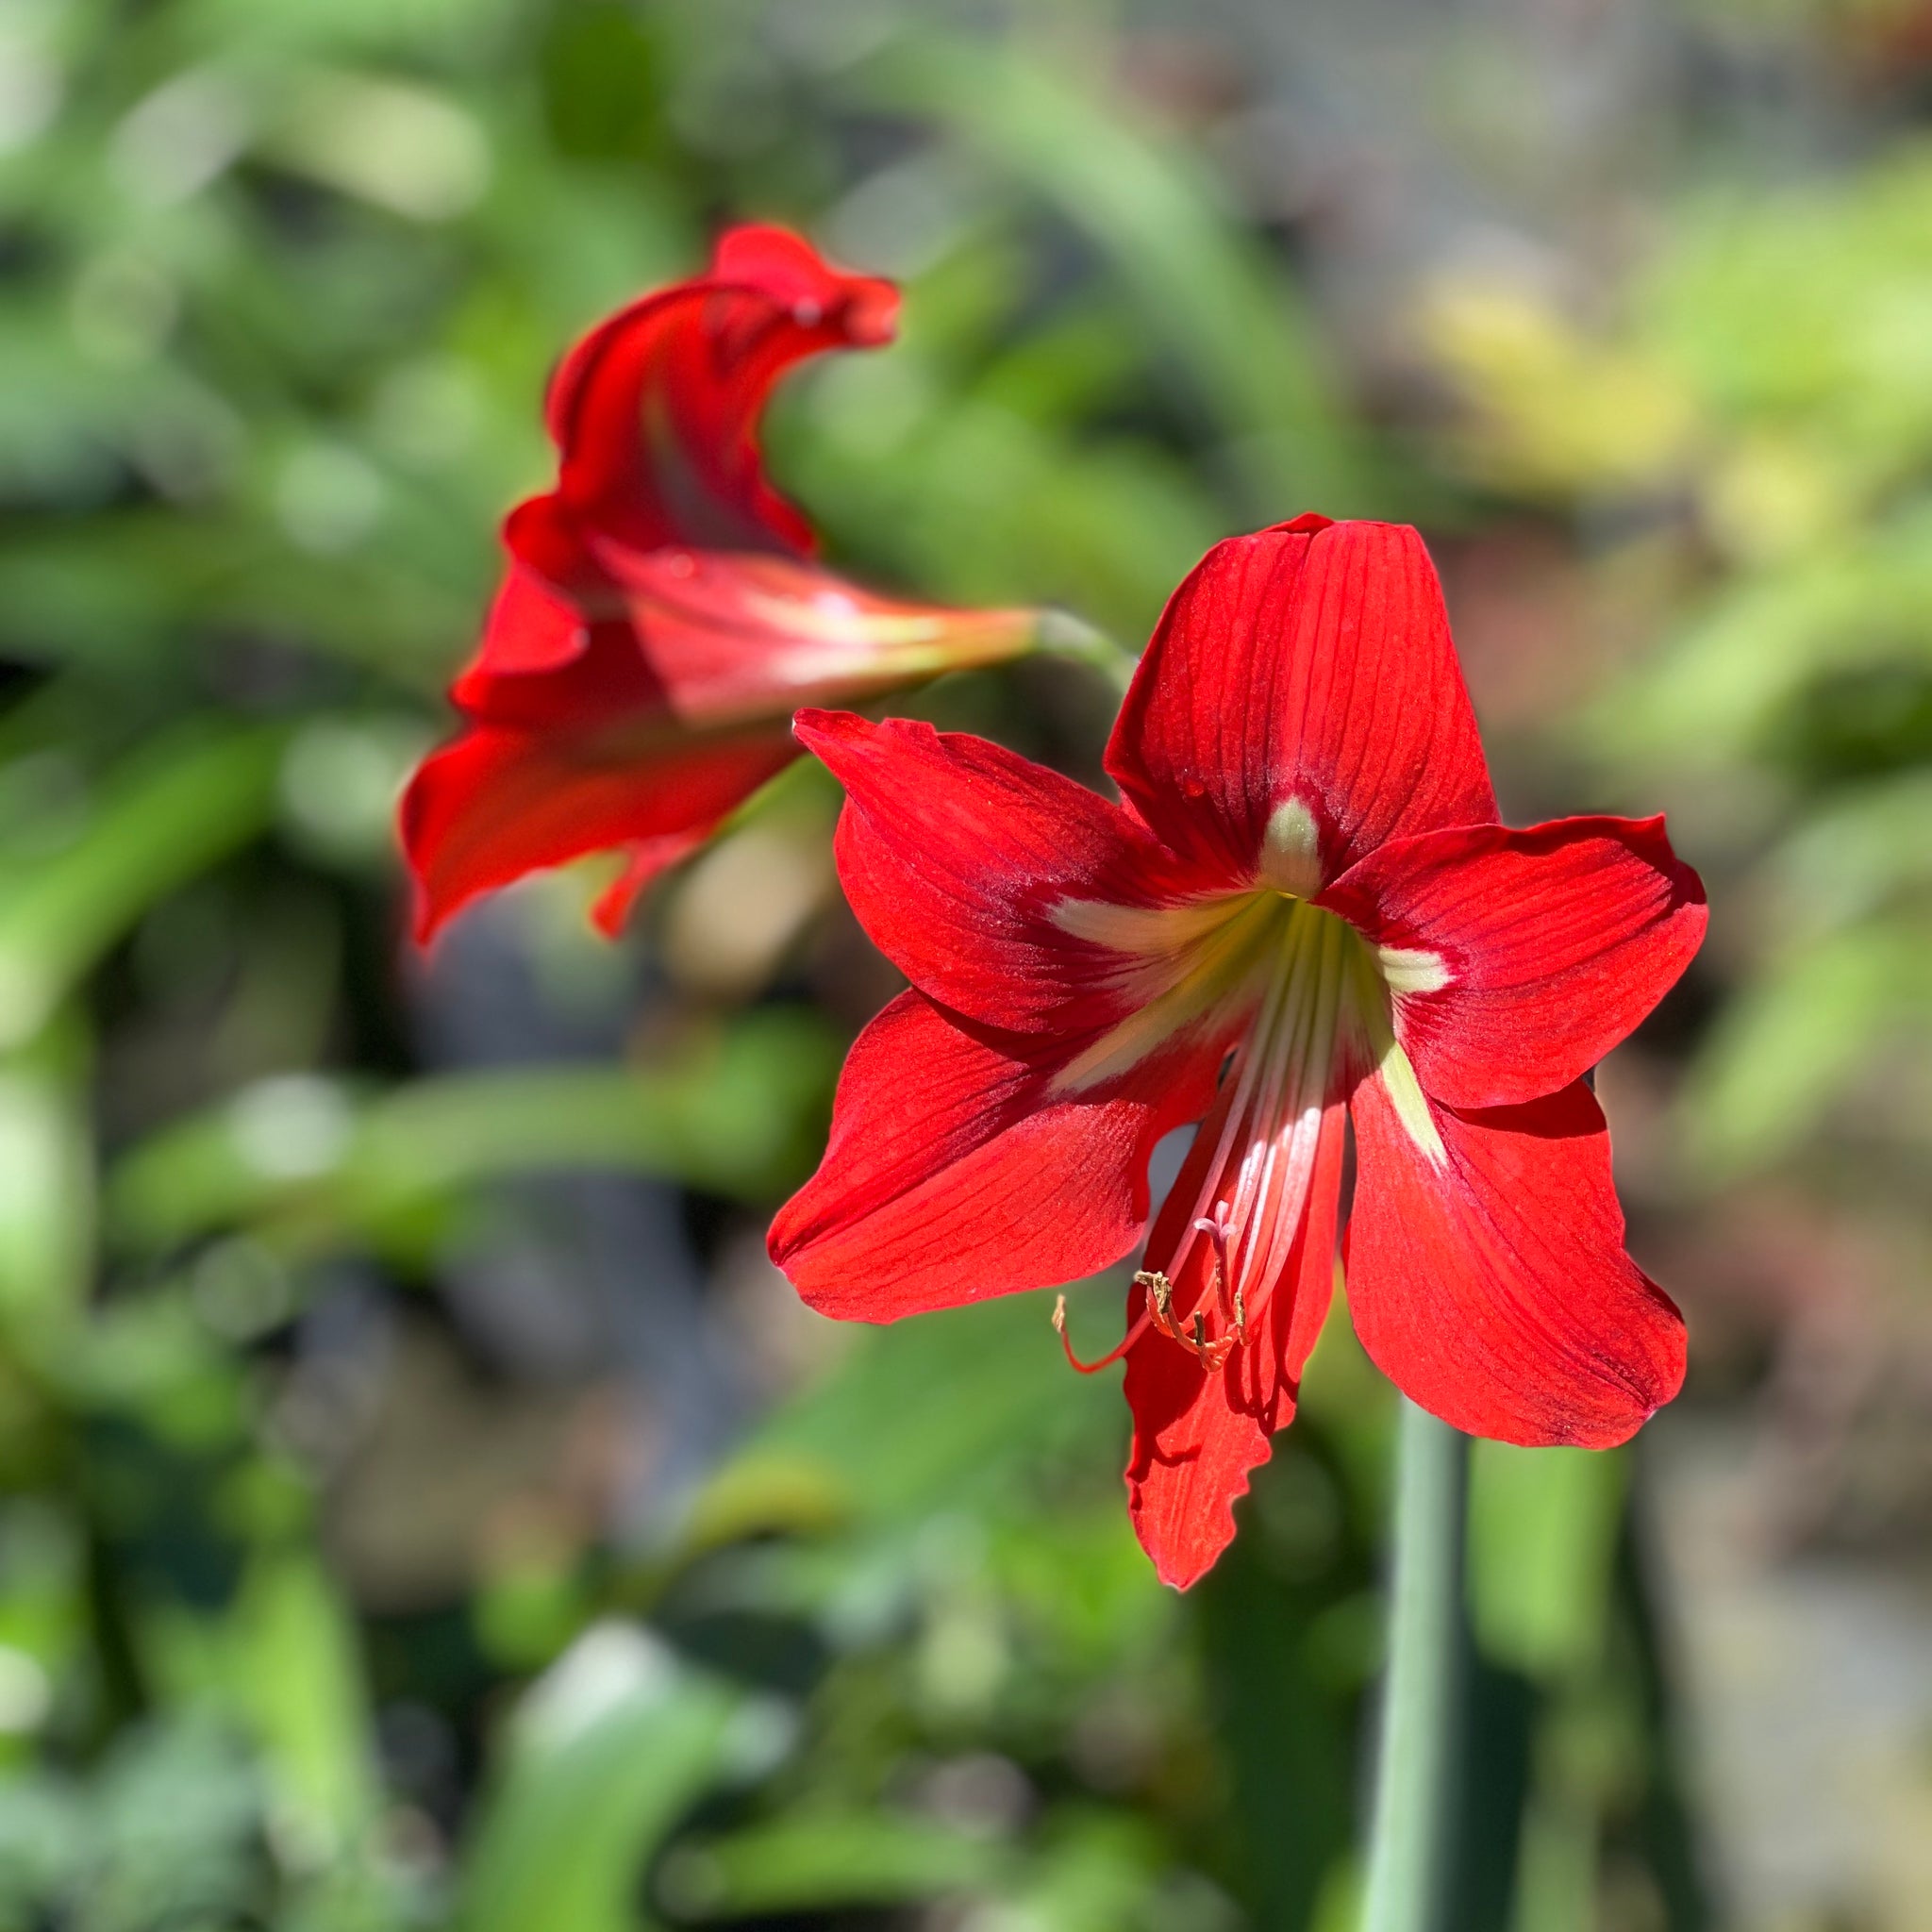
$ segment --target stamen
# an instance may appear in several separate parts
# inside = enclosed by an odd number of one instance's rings
[[[1066,1331],[1066,1297],[1062,1294],[1057,1296],[1051,1323],[1059,1338],[1069,1365],[1081,1374],[1092,1374],[1119,1360],[1144,1333],[1153,1319],[1152,1305],[1146,1305],[1121,1342],[1106,1356],[1091,1363],[1081,1361],[1074,1354]]]
[[[1198,1218],[1191,1224],[1195,1229],[1208,1234],[1214,1247],[1215,1260],[1213,1291],[1224,1312],[1232,1318],[1233,1310],[1229,1296],[1231,1278],[1228,1255],[1229,1211],[1226,1204],[1217,1204],[1211,1218]]]
[[[1231,1333],[1210,1342],[1207,1334],[1207,1317],[1202,1310],[1196,1309],[1191,1319],[1191,1330],[1185,1339],[1186,1345],[1191,1347],[1198,1357],[1204,1372],[1210,1373],[1224,1366],[1236,1344],[1237,1338]]]
[[[1120,1346],[1091,1365],[1074,1357],[1059,1307],[1054,1321],[1072,1366],[1089,1374],[1120,1358],[1150,1327],[1187,1350],[1210,1373],[1253,1341],[1276,1291],[1296,1292],[1291,1272],[1304,1226],[1327,1111],[1357,1065],[1380,1066],[1401,1110],[1406,1062],[1394,1041],[1384,966],[1345,921],[1295,896],[1264,868],[1258,891],[1222,901],[1146,909],[1066,902],[1053,915],[1069,933],[1124,956],[1118,991],[1151,995],[1057,1077],[1060,1084],[1086,1085],[1143,1056],[1148,1044],[1211,1012],[1235,1034],[1213,1106],[1186,1166],[1192,1196],[1171,1203],[1191,1210],[1175,1222],[1172,1244],[1149,1254],[1163,1265],[1135,1274],[1145,1302]],[[1312,818],[1283,808],[1279,859],[1304,856]],[[1427,961],[1419,954],[1392,961],[1420,985]]]
[[[1134,1277],[1134,1283],[1145,1291],[1153,1320],[1167,1331],[1172,1333],[1172,1282],[1162,1271],[1141,1271]]]
[[[1286,1140],[1287,1173],[1275,1195],[1276,1213],[1257,1277],[1262,1292],[1255,1312],[1258,1315],[1284,1275],[1303,1217],[1300,1211],[1310,1181],[1320,1130],[1320,1113],[1337,1044],[1344,958],[1340,928],[1324,928],[1315,971],[1314,997],[1307,1007],[1306,1037],[1299,1041],[1301,1065],[1295,1119]]]
[[[1165,1269],[1181,1280],[1198,1240],[1212,1244],[1205,1283],[1186,1317],[1174,1314],[1171,1286],[1163,1275],[1167,1306],[1156,1305],[1153,1324],[1212,1372],[1253,1339],[1257,1324],[1286,1274],[1305,1216],[1324,1106],[1334,1074],[1341,1009],[1347,1001],[1348,929],[1334,917],[1298,908],[1292,910],[1278,968],[1239,1048],[1214,1128],[1214,1154],[1201,1171],[1200,1191]]]
[[[1149,1306],[1123,1346],[1128,1346],[1150,1323],[1156,1330],[1194,1353],[1207,1372],[1221,1368],[1241,1338],[1233,1332],[1212,1341],[1207,1336],[1205,1312],[1196,1309],[1189,1325],[1183,1327],[1174,1317],[1172,1305],[1172,1283],[1163,1272],[1144,1270],[1134,1277],[1136,1284],[1145,1289]]]

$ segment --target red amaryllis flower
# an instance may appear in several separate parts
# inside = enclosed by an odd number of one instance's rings
[[[533,871],[602,851],[624,852],[626,870],[597,908],[599,924],[613,931],[644,883],[707,838],[724,816],[797,754],[789,717],[803,699],[846,702],[1024,651],[1036,639],[1035,612],[959,610],[902,602],[859,589],[814,562],[811,528],[764,476],[756,436],[759,415],[775,380],[795,362],[827,348],[879,345],[891,338],[898,296],[890,283],[831,268],[802,239],[772,227],[740,227],[722,238],[709,273],[644,297],[593,328],[565,358],[549,389],[545,420],[560,453],[558,488],[517,508],[504,525],[509,564],[476,656],[451,689],[467,726],[417,771],[403,800],[401,835],[417,887],[416,936],[425,941],[467,901]]]
[[[1346,1257],[1353,1317],[1368,1353],[1414,1401],[1464,1430],[1525,1444],[1621,1442],[1680,1385],[1685,1341],[1676,1307],[1625,1256],[1604,1119],[1582,1075],[1651,1009],[1697,948],[1707,920],[1699,880],[1673,856],[1660,822],[1581,817],[1518,831],[1501,825],[1431,563],[1412,529],[1307,518],[1216,547],[1174,595],[1138,672],[1107,754],[1121,805],[987,742],[914,724],[802,712],[798,733],[847,787],[837,849],[845,891],[870,933],[912,982],[855,1043],[841,1081],[826,1159],[773,1226],[770,1251],[814,1307],[874,1322],[1091,1274],[1133,1249],[1148,1218],[1148,1153],[1171,1127],[1202,1123],[1128,1294],[1125,1389],[1136,1424],[1127,1478],[1135,1525],[1165,1580],[1184,1587],[1206,1571],[1233,1534],[1231,1505],[1294,1407],[1299,1375],[1328,1306],[1348,1118],[1357,1168]]]

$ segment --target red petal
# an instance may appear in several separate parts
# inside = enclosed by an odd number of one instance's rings
[[[715,821],[690,829],[640,841],[627,848],[623,872],[594,901],[590,916],[594,928],[605,937],[614,940],[622,933],[640,897],[661,874],[699,848],[716,828]]]
[[[1056,925],[1053,911],[1069,900],[1143,908],[1186,897],[1187,878],[1131,816],[1072,780],[986,741],[897,719],[875,724],[848,713],[804,711],[796,719],[796,733],[847,788],[837,844],[840,874],[850,904],[871,937],[931,997],[989,1025],[1069,1036],[1116,1022],[1137,1002],[1117,984],[1123,956]]]
[[[879,347],[893,340],[899,303],[898,290],[889,280],[841,272],[824,260],[806,239],[776,225],[753,224],[735,226],[721,235],[714,251],[711,275],[723,285],[754,289],[795,312],[793,318],[801,326],[809,326],[812,308],[837,326],[842,346]]]
[[[451,701],[475,722],[527,729],[583,726],[612,723],[629,714],[666,709],[664,688],[645,660],[631,625],[621,617],[587,622],[574,603],[526,568],[513,561],[490,612],[480,651],[451,687]]]
[[[450,690],[454,704],[479,722],[534,725],[609,720],[631,708],[666,708],[694,725],[787,714],[807,700],[853,702],[956,670],[995,663],[1030,649],[1038,627],[1038,613],[1020,609],[974,610],[911,603],[873,593],[815,564],[770,555],[628,551],[598,544],[597,594],[565,593],[515,556],[487,621],[480,650]],[[587,620],[601,605],[608,614]]]
[[[587,627],[581,611],[543,577],[513,559],[487,616],[478,654],[451,688],[450,698],[460,708],[474,713],[487,707],[491,677],[527,678],[565,667],[584,652]]]
[[[1036,635],[1038,613],[1021,609],[974,610],[905,602],[865,590],[814,564],[774,555],[661,550],[644,553],[598,542],[591,547],[631,615],[647,659],[675,710],[688,719],[717,720],[791,709],[808,700],[851,702],[956,670],[995,663],[1028,650]]]
[[[1453,646],[1439,583],[1419,535],[1406,526],[1306,519],[1217,545],[1175,592],[1141,663],[1108,750],[1108,768],[1136,808],[1168,844],[1235,878],[1255,875],[1272,816],[1293,801],[1307,809],[1320,841],[1320,878],[1330,879],[1386,840],[1448,825],[1491,822],[1497,816],[1487,768]]]
[[[766,481],[756,439],[758,416],[776,379],[796,361],[827,348],[872,345],[890,340],[897,297],[891,284],[831,268],[802,239],[774,228],[735,229],[721,241],[710,273],[646,296],[592,329],[563,359],[546,399],[546,420],[562,457],[558,499],[568,518],[581,528],[641,550],[680,544],[705,548],[811,550],[810,526]]]
[[[1206,1098],[1182,1069],[1100,1099],[1055,1100],[1046,1092],[1054,1066],[1024,1057],[1017,1040],[957,1024],[914,990],[900,995],[859,1035],[841,1077],[827,1153],[817,1174],[774,1220],[769,1251],[810,1306],[830,1316],[875,1322],[1081,1278],[1111,1265],[1137,1243],[1147,1213],[1146,1160],[1156,1139]]]
[[[1370,1356],[1409,1398],[1463,1431],[1525,1445],[1608,1446],[1624,1441],[1680,1387],[1686,1359],[1683,1322],[1674,1304],[1624,1253],[1624,1218],[1613,1189],[1608,1134],[1595,1099],[1581,1082],[1524,1106],[1466,1113],[1432,1107],[1445,1158],[1435,1164],[1401,1124],[1378,1074],[1361,1081],[1351,1100],[1358,1169],[1346,1249],[1350,1303],[1356,1327]]]
[[[1249,1325],[1250,1340],[1211,1374],[1183,1345],[1150,1328],[1128,1351],[1124,1388],[1136,1428],[1126,1476],[1134,1526],[1163,1581],[1185,1590],[1208,1571],[1234,1535],[1233,1503],[1249,1488],[1249,1472],[1268,1457],[1271,1436],[1292,1419],[1303,1368],[1318,1336],[1331,1295],[1346,1109],[1339,1102],[1324,1109],[1301,1224],[1282,1277]],[[1214,1142],[1218,1115],[1210,1115],[1199,1132],[1149,1241],[1149,1257],[1174,1250],[1195,1201]],[[1188,1309],[1202,1292],[1201,1283],[1177,1281],[1174,1307]],[[1129,1296],[1129,1324],[1141,1315],[1141,1291]],[[1205,1244],[1193,1252],[1205,1261]]]
[[[1707,918],[1698,874],[1674,857],[1659,819],[1641,822],[1599,817],[1560,821],[1525,830],[1483,826],[1450,829],[1383,845],[1325,891],[1319,903],[1349,919],[1374,944],[1434,956],[1445,983],[1431,989],[1428,961],[1406,962],[1415,991],[1403,991],[1400,970],[1393,983],[1397,1031],[1425,1092],[1454,1107],[1509,1106],[1550,1093],[1578,1078],[1636,1027],[1678,977],[1702,941]]]
[[[828,347],[873,345],[890,340],[898,297],[889,283],[834,271],[801,239],[775,228],[734,229],[720,242],[710,272],[643,297],[593,329],[564,358],[546,397],[546,421],[560,451],[559,488],[518,506],[504,526],[514,567],[476,658],[453,694],[465,708],[481,708],[490,677],[556,668],[569,661],[580,644],[572,612],[614,617],[623,604],[596,551],[686,546],[808,554],[814,546],[810,526],[766,481],[755,434],[773,384],[793,362]],[[553,587],[554,609],[544,610],[519,575]]]
[[[640,715],[620,725],[535,732],[488,726],[474,728],[428,758],[413,776],[402,801],[403,845],[417,886],[416,938],[424,943],[469,900],[538,870],[602,851],[643,846],[661,868],[696,843],[797,752],[782,725],[695,737],[661,716]],[[630,891],[640,885],[634,852]]]

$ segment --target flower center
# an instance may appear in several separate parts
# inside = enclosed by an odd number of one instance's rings
[[[1272,948],[1258,1007],[1224,1075],[1222,1091],[1174,1186],[1189,1208],[1177,1226],[1172,1208],[1161,1215],[1141,1280],[1153,1325],[1195,1351],[1206,1369],[1218,1368],[1244,1341],[1285,1272],[1305,1214],[1323,1111],[1382,991],[1360,939],[1341,918],[1283,894],[1276,898]]]
[[[1194,1352],[1207,1371],[1220,1368],[1248,1340],[1287,1274],[1307,1210],[1324,1116],[1365,1074],[1380,1074],[1406,1126],[1430,1159],[1442,1158],[1441,1142],[1393,1025],[1393,996],[1442,983],[1442,968],[1434,956],[1374,948],[1344,919],[1278,889],[1266,888],[1192,906],[1144,911],[1083,904],[1063,906],[1055,916],[1063,928],[1121,953],[1114,983],[1143,994],[1145,1003],[1090,1046],[1061,1074],[1059,1085],[1077,1090],[1123,1070],[1187,1028],[1235,1040],[1216,1097],[1155,1226],[1139,1283],[1146,1300],[1124,1348],[1149,1325]]]

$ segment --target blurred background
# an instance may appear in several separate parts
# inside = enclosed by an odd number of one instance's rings
[[[908,287],[901,343],[813,367],[779,397],[774,465],[845,565],[926,596],[1058,603],[1138,646],[1172,585],[1216,537],[1316,508],[1420,522],[1437,554],[1508,816],[1660,808],[1712,892],[1712,938],[1690,978],[1602,1074],[1638,1254],[1690,1314],[1691,1385],[1630,1453],[1477,1452],[1472,1529],[1471,1757],[1453,1922],[1458,1932],[1911,1932],[1932,1925],[1932,12],[1922,0],[1171,0],[1011,7],[810,0],[0,0],[0,1932],[1343,1932],[1355,1923],[1391,1393],[1334,1323],[1227,1559],[1186,1600],[1158,1589],[1125,1523],[1117,1379],[1066,1374],[1040,1295],[862,1333],[805,1314],[762,1256],[765,1216],[815,1162],[841,1047],[895,984],[837,899],[824,774],[799,767],[607,947],[588,935],[584,878],[543,878],[467,917],[428,962],[407,951],[391,801],[477,631],[503,508],[546,475],[537,405],[551,358],[600,311],[695,267],[725,221],[775,217]],[[937,685],[917,704],[1095,781],[1111,700],[1088,672],[1043,661]],[[1083,1343],[1116,1324],[1117,1282],[1074,1293]]]

